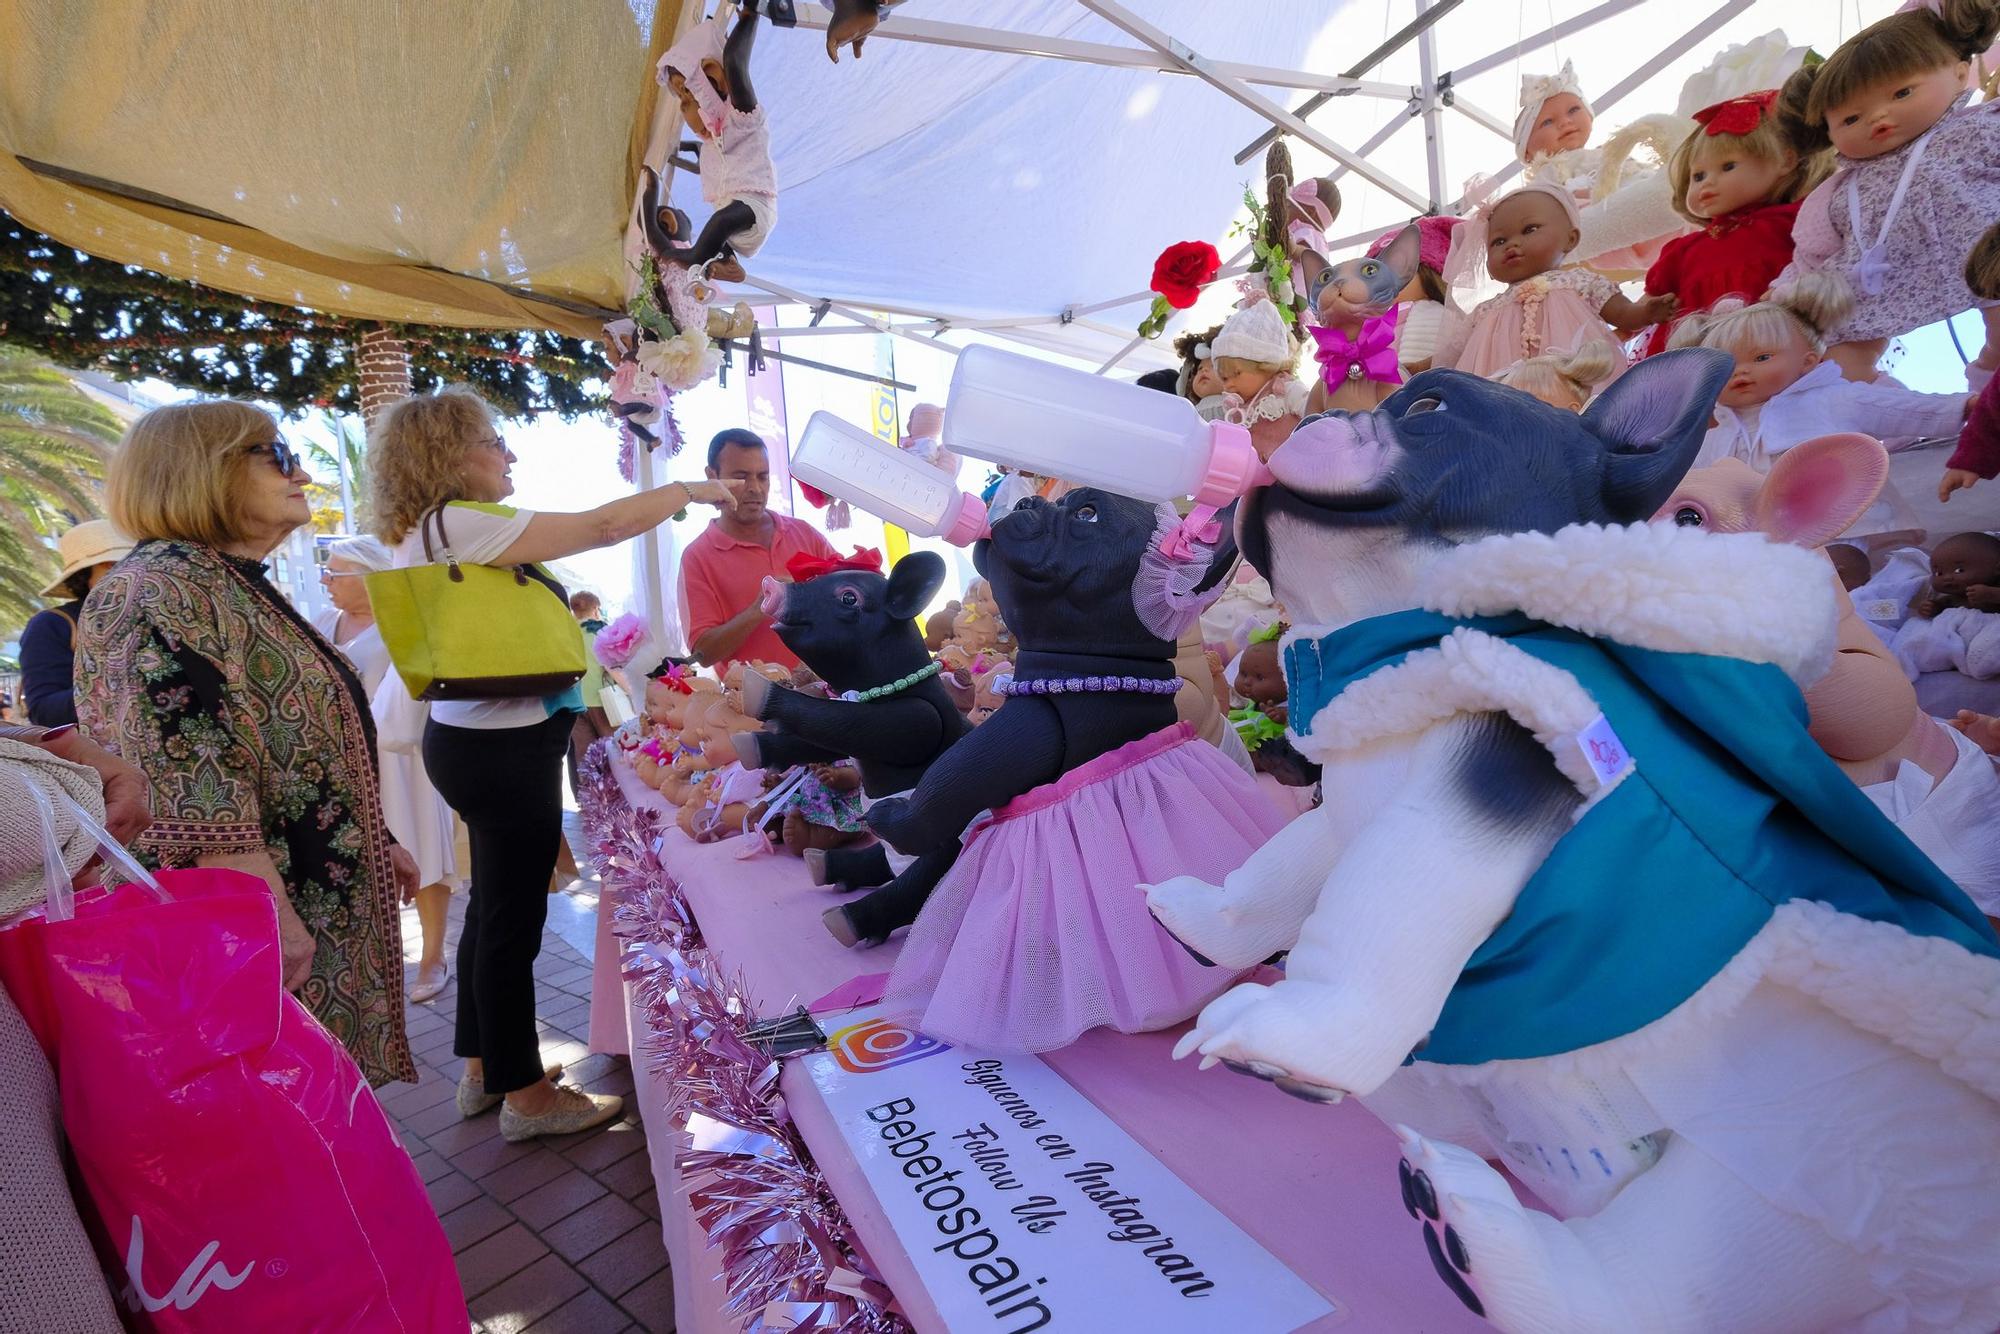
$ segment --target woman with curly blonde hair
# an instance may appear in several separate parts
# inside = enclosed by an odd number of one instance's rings
[[[469,1118],[501,1104],[501,1128],[508,1141],[580,1131],[618,1116],[623,1100],[556,1084],[540,1061],[533,977],[561,835],[561,773],[581,693],[574,687],[555,697],[434,701],[421,748],[430,780],[467,826],[471,855],[469,904],[457,955],[458,990],[455,1052],[467,1061],[457,1094],[458,1111]],[[559,599],[568,596],[539,563],[621,543],[667,521],[691,502],[722,505],[733,495],[733,484],[719,481],[675,482],[580,513],[532,512],[502,504],[513,490],[510,453],[489,406],[468,388],[454,387],[401,400],[383,412],[369,432],[372,526],[402,568],[434,561],[424,529],[439,535],[459,562],[531,568]]]

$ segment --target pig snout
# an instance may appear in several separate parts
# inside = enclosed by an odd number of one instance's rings
[[[782,583],[773,577],[766,575],[761,584],[760,606],[765,615],[775,621],[783,619],[788,593],[788,585]]]
[[[1267,460],[1272,480],[1288,489],[1308,496],[1331,497],[1371,493],[1388,471],[1394,443],[1379,430],[1374,414],[1330,413],[1303,424]]]

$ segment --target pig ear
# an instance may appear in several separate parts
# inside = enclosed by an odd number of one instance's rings
[[[1660,353],[1632,366],[1602,391],[1582,414],[1582,424],[1604,445],[1605,461],[1601,496],[1607,521],[1619,523],[1640,522],[1654,514],[1673,491],[1698,455],[1718,396],[1734,367],[1733,356],[1717,349],[1693,348]]]
[[[1756,527],[1782,541],[1811,548],[1823,546],[1856,522],[1875,501],[1888,479],[1889,461],[1885,447],[1871,437],[1853,432],[1810,439],[1777,456],[1756,501]]]
[[[945,567],[943,559],[934,552],[920,551],[910,553],[896,563],[889,576],[885,609],[894,620],[912,620],[923,611],[944,581]]]

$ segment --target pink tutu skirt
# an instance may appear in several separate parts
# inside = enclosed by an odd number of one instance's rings
[[[1188,873],[1218,884],[1285,822],[1251,777],[1182,723],[1130,743],[1017,798],[969,834],[958,861],[928,899],[892,970],[883,1001],[890,1013],[935,1038],[993,1052],[1035,1052],[1062,1048],[1095,1026],[1140,1033],[1184,1022],[1241,976],[1234,970],[1202,966],[1151,917],[1142,887]]]

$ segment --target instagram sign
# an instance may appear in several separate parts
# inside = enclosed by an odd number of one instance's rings
[[[828,1048],[839,1067],[853,1074],[868,1074],[885,1070],[949,1050],[950,1046],[884,1018],[875,1018],[834,1031],[828,1038]]]

